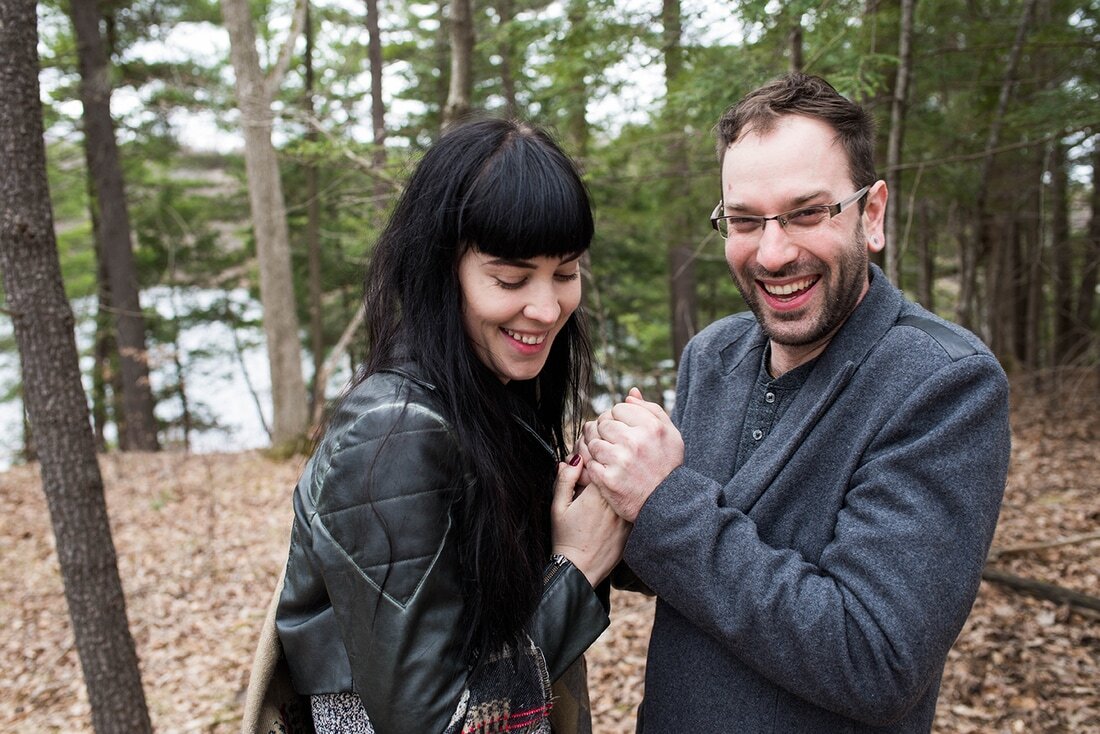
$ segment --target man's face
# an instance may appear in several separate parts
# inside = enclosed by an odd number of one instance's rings
[[[863,214],[855,203],[809,229],[791,225],[786,230],[775,220],[766,221],[764,229],[748,234],[733,233],[725,242],[725,253],[734,281],[772,343],[773,354],[789,369],[819,354],[868,289],[868,252],[881,249],[881,227],[886,198],[885,184],[877,182],[868,193]],[[772,130],[762,135],[750,129],[726,149],[722,169],[722,188],[725,214],[772,216],[809,206],[834,204],[855,193],[844,148],[834,141],[836,132],[824,122],[797,114],[781,118]]]

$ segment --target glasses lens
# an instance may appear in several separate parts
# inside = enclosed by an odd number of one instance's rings
[[[793,212],[786,216],[787,225],[802,228],[814,227],[824,221],[829,216],[829,208],[825,206],[813,206]]]

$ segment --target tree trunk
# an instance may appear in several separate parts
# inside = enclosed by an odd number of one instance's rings
[[[122,399],[125,418],[120,427],[120,447],[127,450],[156,451],[159,447],[153,400],[149,379],[144,320],[139,299],[139,286],[133,255],[131,228],[121,167],[110,110],[110,69],[99,26],[101,19],[97,0],[70,0],[70,11],[77,43],[77,52],[81,75],[80,89],[83,106],[84,144],[88,170],[94,192],[93,203],[98,216],[98,233],[110,291],[110,303],[114,319],[123,392]]]
[[[964,272],[965,276],[976,279],[978,265],[988,256],[995,244],[993,223],[988,208],[994,160],[1009,103],[1016,80],[1018,66],[1038,0],[1026,0],[1017,27],[1016,37],[1006,62],[997,104],[992,116],[986,140],[977,183],[976,205],[975,206],[978,242],[972,253],[974,268]],[[963,290],[971,294],[976,293],[976,280],[963,284]],[[964,324],[973,328],[974,324]]]
[[[960,223],[956,235],[956,247],[959,271],[959,292],[956,304],[956,320],[965,327],[977,331],[976,317],[977,285],[977,248],[974,243],[975,236],[973,232],[977,229],[977,224],[969,228]]]
[[[1076,337],[1071,357],[1077,358],[1087,353],[1091,346],[1097,339],[1097,330],[1094,314],[1095,297],[1100,273],[1100,136],[1093,140],[1091,216],[1088,223],[1085,256],[1079,288],[1074,322],[1076,330]]]
[[[688,136],[684,134],[676,104],[683,74],[683,59],[681,41],[682,26],[680,0],[662,0],[663,43],[666,81],[665,129],[669,139],[666,161],[666,182],[670,190],[665,202],[666,218],[669,226],[666,240],[669,244],[668,257],[672,356],[677,364],[685,346],[696,331],[697,315],[696,285],[692,225],[689,215],[694,210],[680,193],[690,179],[690,165],[686,143]]]
[[[788,43],[790,54],[790,59],[789,70],[792,72],[802,72],[804,67],[804,58],[803,29],[801,23],[801,12],[796,12],[789,29],[788,36]]]
[[[20,400],[22,405],[23,445],[21,453],[22,460],[26,463],[30,463],[38,461],[38,455],[34,437],[34,433],[26,410],[25,393],[20,389]]]
[[[917,204],[917,225],[918,265],[917,300],[920,304],[930,311],[934,311],[935,261],[935,239],[930,222],[932,217],[929,211],[930,207],[928,202],[923,201]]]
[[[112,378],[112,355],[117,354],[111,323],[107,279],[98,236],[96,236],[97,268],[97,283],[98,287],[93,352],[91,400],[93,427],[97,451],[107,452],[106,429],[111,411],[109,407],[108,387]],[[119,416],[119,436],[120,440],[126,435],[120,428],[125,417]]]
[[[906,119],[909,81],[911,72],[912,56],[913,19],[916,0],[901,0],[898,48],[898,64],[892,100],[887,150],[887,186],[894,204],[886,209],[886,233],[885,263],[887,276],[896,286],[901,287],[901,265],[902,243],[898,236],[898,224],[901,213],[901,172],[900,168]]]
[[[309,407],[311,415],[315,412],[317,405],[324,400],[323,394],[319,394],[318,378],[323,364],[324,340],[322,302],[321,247],[320,236],[320,195],[318,181],[318,168],[314,160],[307,160],[305,167],[307,205],[306,240],[308,256],[308,278],[310,333],[310,348],[313,364],[313,385]],[[305,135],[307,141],[314,143],[319,137],[313,121],[315,116],[314,101],[313,36],[311,3],[307,0],[307,6],[304,36],[306,45],[304,56],[305,76],[304,105],[309,127]]]
[[[251,213],[260,274],[260,292],[264,315],[264,327],[271,378],[273,411],[272,443],[279,447],[297,444],[303,439],[309,423],[308,399],[302,373],[301,354],[285,203],[276,153],[271,137],[273,124],[272,101],[281,73],[278,68],[266,79],[260,67],[254,28],[247,0],[221,0],[222,15],[229,35],[236,90],[242,122]],[[286,47],[292,47],[298,32],[292,31]]]
[[[1029,371],[1034,371],[1041,367],[1042,353],[1042,323],[1045,306],[1044,301],[1045,290],[1043,260],[1047,243],[1043,218],[1043,185],[1042,181],[1046,160],[1042,150],[1037,150],[1037,174],[1035,189],[1036,212],[1029,242],[1030,248],[1025,262],[1021,264],[1021,279],[1020,290],[1024,295],[1027,304],[1024,320],[1025,345],[1024,352],[1025,364]]]
[[[583,74],[576,74],[567,80],[568,92],[562,102],[566,109],[566,142],[571,153],[583,162],[588,158],[591,133],[587,115],[589,91]],[[580,39],[573,39],[586,33],[589,22],[589,4],[584,0],[571,0],[567,5],[568,31],[571,37],[568,42],[569,48],[578,48],[581,44]]]
[[[442,122],[443,129],[469,114],[472,106],[473,73],[472,64],[475,39],[474,32],[471,0],[451,0],[450,7],[451,70],[449,90]]]
[[[448,100],[451,73],[450,26],[448,11],[449,5],[448,0],[441,0],[436,6],[437,11],[435,17],[437,24],[435,35],[435,42],[432,49],[435,65],[439,72],[435,81],[434,96],[439,113],[439,121],[441,130],[445,127],[443,120]]]
[[[1018,246],[1019,230],[1017,220],[1009,218],[989,224],[991,241],[999,244],[992,251],[988,261],[987,274],[988,278],[986,294],[987,308],[990,317],[989,322],[988,344],[994,353],[1005,359],[1013,353],[1011,331],[1013,323],[1013,311],[1011,295],[1011,283],[1015,253]]]
[[[501,60],[500,71],[502,91],[505,101],[505,113],[510,118],[515,118],[518,113],[518,105],[516,95],[516,86],[514,72],[514,62],[515,48],[512,39],[514,8],[514,0],[496,0],[495,7],[499,19],[498,32],[499,42],[497,46]]]
[[[1073,334],[1072,252],[1070,238],[1068,177],[1066,166],[1067,146],[1059,141],[1053,147],[1049,169],[1051,180],[1050,192],[1051,230],[1050,250],[1052,262],[1053,326],[1053,361],[1056,366],[1066,364],[1070,353]]]
[[[151,732],[133,639],[130,634],[86,400],[82,387],[74,334],[74,317],[63,287],[47,180],[37,56],[36,4],[27,0],[0,0],[0,125],[0,269],[20,356],[24,399],[40,459],[42,482],[52,523],[63,584],[96,732]]]
[[[385,105],[383,97],[383,53],[379,22],[378,0],[366,0],[368,36],[368,56],[370,65],[371,85],[371,104],[372,136],[374,148],[372,156],[372,163],[377,172],[385,168],[386,160],[385,141],[386,137],[385,116]],[[378,178],[375,185],[375,195],[380,198],[386,194],[388,187],[385,182]]]

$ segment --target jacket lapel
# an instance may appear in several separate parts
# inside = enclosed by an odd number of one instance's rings
[[[725,489],[725,496],[731,499],[738,510],[748,514],[790,461],[795,453],[842,392],[869,353],[896,321],[903,304],[902,294],[890,284],[880,269],[871,264],[871,287],[856,309],[833,338],[814,366],[805,383],[771,433],[737,472]]]

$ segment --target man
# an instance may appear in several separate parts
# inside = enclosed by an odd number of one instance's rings
[[[711,221],[723,236],[730,271],[752,313],[725,317],[695,336],[682,356],[672,418],[636,392],[586,427],[580,446],[588,479],[634,527],[623,560],[658,597],[638,726],[639,732],[929,732],[944,662],[974,600],[1000,506],[1009,456],[1007,381],[995,358],[974,335],[908,302],[868,257],[882,248],[887,186],[874,173],[872,124],[868,115],[821,79],[793,73],[752,93],[727,112],[718,125],[722,195]]]

